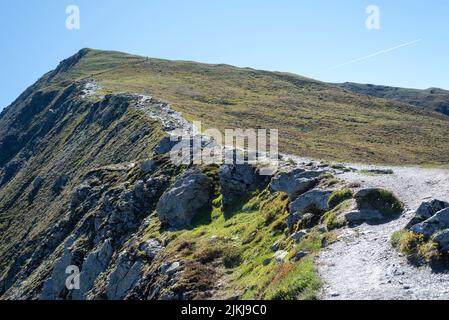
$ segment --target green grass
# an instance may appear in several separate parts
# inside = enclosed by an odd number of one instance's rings
[[[337,190],[333,192],[329,198],[328,203],[329,208],[334,208],[338,205],[344,201],[352,198],[353,197],[353,193],[351,189],[347,188],[342,188],[344,189]]]
[[[364,209],[374,209],[379,211],[385,216],[391,216],[399,214],[404,211],[404,206],[402,202],[391,192],[387,190],[381,189],[375,189],[364,196],[356,199],[358,204],[359,208]]]
[[[390,240],[393,247],[406,256],[409,260],[421,262],[431,263],[439,260],[442,256],[438,249],[438,244],[430,240],[426,240],[424,236],[415,233],[408,230],[403,229],[396,232],[392,235]]]
[[[310,299],[316,296],[320,283],[319,278],[315,271],[312,257],[322,246],[324,236],[316,233],[305,238],[295,250],[292,242],[287,240],[285,221],[288,214],[287,208],[288,198],[285,194],[271,194],[267,191],[262,191],[254,194],[248,202],[244,204],[232,214],[227,216],[223,215],[221,201],[216,200],[210,213],[211,219],[209,224],[199,225],[189,230],[172,232],[168,231],[161,231],[160,224],[155,221],[146,231],[146,236],[142,241],[152,237],[163,239],[168,244],[166,250],[168,255],[179,255],[191,262],[189,266],[202,265],[206,266],[213,265],[217,272],[223,274],[226,279],[227,286],[225,292],[229,297],[239,293],[241,299],[290,299],[294,297],[298,299]],[[274,252],[270,249],[274,242],[280,242],[283,250],[290,252],[288,259],[300,248],[311,253],[309,258],[296,262],[287,261],[285,265],[279,265],[273,260],[267,266],[263,264],[264,260],[273,258]],[[279,221],[283,221],[283,227],[278,227]],[[286,294],[276,295],[284,290]]]
[[[169,102],[189,119],[202,120],[204,127],[216,127],[221,130],[228,128],[279,128],[280,148],[282,152],[329,160],[407,165],[437,165],[448,164],[445,155],[449,153],[449,147],[445,138],[449,133],[448,118],[440,114],[426,111],[390,100],[370,98],[354,94],[332,85],[288,73],[272,72],[221,65],[211,65],[185,61],[172,61],[139,57],[116,52],[91,50],[68,74],[58,76],[60,81],[94,75],[103,88],[101,94],[127,91],[144,93]]]

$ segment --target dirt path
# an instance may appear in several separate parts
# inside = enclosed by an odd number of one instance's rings
[[[406,204],[407,212],[397,220],[381,225],[372,225],[364,224],[355,228],[346,228],[340,231],[338,241],[323,250],[317,260],[318,271],[325,283],[321,296],[322,299],[380,299],[384,300],[397,299],[449,299],[449,273],[435,273],[428,267],[413,267],[391,247],[390,238],[392,233],[404,227],[408,222],[413,214],[410,210],[416,209],[422,201],[434,198],[449,200],[449,170],[437,169],[409,168],[391,168],[395,171],[393,175],[380,175],[372,176],[357,172],[346,173],[338,176],[349,182],[360,182],[362,187],[382,187],[392,191]],[[358,169],[368,169],[373,167],[351,165]]]

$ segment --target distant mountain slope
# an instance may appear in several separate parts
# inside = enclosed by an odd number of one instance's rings
[[[395,100],[410,104],[411,105],[438,112],[449,116],[449,91],[438,88],[431,88],[424,90],[393,87],[368,84],[348,83],[336,84],[336,85],[349,91],[355,93],[376,97]]]

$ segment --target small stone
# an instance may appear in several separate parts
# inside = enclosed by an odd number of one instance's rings
[[[307,231],[305,230],[302,230],[298,231],[294,233],[290,236],[292,240],[293,239],[296,243],[299,243],[302,239],[307,233]]]
[[[278,250],[274,255],[274,259],[275,257],[276,262],[281,264],[285,262],[285,259],[288,254],[288,252],[284,250]]]
[[[279,242],[275,242],[271,247],[271,250],[274,252],[278,251],[280,247],[280,243]]]
[[[272,260],[271,258],[266,258],[268,259],[263,260],[263,266],[266,266],[270,264]]]

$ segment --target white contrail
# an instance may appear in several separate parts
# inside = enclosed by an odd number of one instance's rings
[[[330,68],[325,71],[328,71],[335,70],[335,69],[348,65],[358,62],[363,61],[370,58],[383,54],[390,52],[403,47],[412,45],[421,41],[423,40],[421,39],[417,39],[391,48],[379,51],[375,53],[362,57],[343,63]]]

